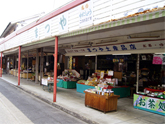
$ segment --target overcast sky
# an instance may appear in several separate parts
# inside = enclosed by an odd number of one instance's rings
[[[0,36],[8,24],[9,22],[16,21],[23,18],[29,17],[33,15],[38,14],[42,12],[48,13],[62,5],[67,3],[68,2],[72,0],[0,0],[0,32]]]

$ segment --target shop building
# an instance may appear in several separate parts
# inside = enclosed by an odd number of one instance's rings
[[[42,79],[44,68],[43,66],[49,64],[47,60],[45,49],[49,51],[50,55],[54,54],[55,59],[51,57],[49,58],[54,61],[54,66],[50,67],[55,71],[50,75],[54,75],[55,82],[53,86],[56,87],[57,67],[63,67],[63,69],[75,69],[80,73],[82,78],[86,79],[95,72],[99,70],[105,71],[112,70],[116,76],[120,84],[126,86],[128,81],[128,86],[135,86],[133,90],[140,91],[139,85],[144,84],[148,87],[150,83],[146,84],[146,79],[151,80],[155,86],[163,84],[162,78],[162,73],[160,69],[164,69],[163,63],[153,62],[159,55],[162,60],[164,58],[163,54],[165,45],[164,25],[165,24],[164,20],[165,12],[164,8],[165,4],[164,1],[152,1],[148,0],[142,1],[137,0],[135,1],[117,1],[109,0],[111,1],[101,0],[76,0],[63,7],[58,9],[21,29],[7,36],[0,45],[0,49],[2,53],[14,51],[17,53],[19,48],[18,63],[18,80],[20,75],[19,69],[20,67],[21,54],[27,53],[26,57],[28,57],[25,61],[29,58],[28,51],[31,51],[35,58],[35,81],[38,81],[40,74],[40,79]],[[56,90],[54,89],[54,102],[55,100]],[[139,77],[140,74],[144,71],[143,77]],[[61,64],[57,64],[57,60],[61,60]],[[55,48],[55,54],[53,53]],[[144,90],[143,86],[142,90]],[[45,60],[44,58],[45,53]]]

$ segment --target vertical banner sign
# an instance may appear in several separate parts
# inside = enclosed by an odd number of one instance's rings
[[[90,25],[94,24],[93,23],[93,8],[92,1],[89,1],[79,6],[79,27]]]
[[[44,25],[45,37],[50,36],[51,36],[51,21],[49,20],[50,21],[46,21]]]
[[[69,61],[69,69],[72,69],[72,56],[70,56]]]
[[[64,13],[59,15],[58,19],[59,21],[59,32],[61,33],[68,32],[68,12],[66,12]]]

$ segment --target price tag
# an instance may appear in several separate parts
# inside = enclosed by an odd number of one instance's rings
[[[108,71],[108,76],[113,76],[113,71]]]
[[[47,86],[48,84],[48,80],[46,79],[42,79],[42,84]]]

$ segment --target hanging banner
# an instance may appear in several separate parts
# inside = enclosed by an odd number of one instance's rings
[[[165,56],[164,55],[160,55],[154,54],[153,59],[153,60],[152,64],[165,65]]]
[[[93,8],[92,1],[89,1],[79,6],[79,27],[90,25],[94,24],[93,23]]]
[[[69,69],[72,69],[72,56],[70,56],[69,61]]]
[[[134,104],[133,102],[134,108],[137,108],[152,112],[163,115],[165,115],[165,99],[154,98],[146,96],[134,94]]]
[[[62,33],[60,32],[64,33],[68,32],[68,12],[64,12],[66,13],[61,14],[58,16],[59,24],[59,32]]]

